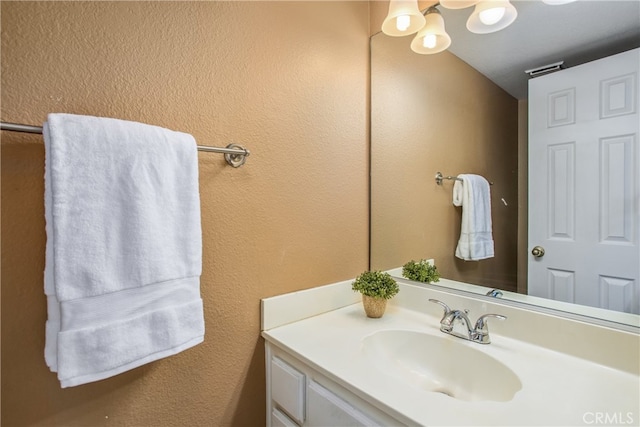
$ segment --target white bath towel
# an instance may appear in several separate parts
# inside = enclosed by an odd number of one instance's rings
[[[45,291],[48,301],[45,354],[46,363],[58,376],[62,387],[74,386],[110,377],[152,361],[177,353],[204,341],[204,324],[200,285],[202,251],[197,156],[197,146],[192,136],[153,126],[113,119],[52,113],[43,127],[46,154],[45,175],[45,211],[47,236],[45,274]]]
[[[492,234],[491,207],[490,189],[488,181],[480,175],[462,174],[457,176],[463,181],[456,180],[453,189],[453,205],[462,207],[461,233],[455,253],[458,258],[465,260],[475,261],[494,257],[494,244]]]

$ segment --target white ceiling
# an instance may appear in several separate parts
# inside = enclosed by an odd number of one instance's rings
[[[567,68],[640,46],[640,0],[580,0],[563,5],[548,5],[539,0],[511,0],[518,12],[517,20],[504,30],[489,34],[473,34],[466,29],[466,21],[474,8],[451,10],[438,7],[445,20],[446,29],[453,42],[448,50],[475,68],[517,99],[526,99],[528,75],[523,71],[563,60]]]

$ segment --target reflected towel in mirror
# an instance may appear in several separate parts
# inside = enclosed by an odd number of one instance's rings
[[[494,257],[494,245],[492,233],[490,187],[488,181],[482,176],[470,174],[460,174],[454,184],[453,191],[453,205],[462,207],[461,233],[455,253],[456,257],[464,260],[475,261]]]

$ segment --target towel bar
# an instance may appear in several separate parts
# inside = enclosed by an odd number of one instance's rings
[[[224,154],[225,159],[230,166],[237,167],[241,166],[246,162],[246,157],[250,155],[250,152],[246,149],[239,145],[231,143],[224,148],[217,147],[203,146],[198,145],[197,147],[198,151],[220,153]],[[42,127],[14,123],[0,122],[0,130],[4,130],[17,132],[38,134],[42,134]]]
[[[444,179],[449,180],[454,180],[461,181],[462,183],[462,179],[452,176],[443,176],[442,172],[437,172],[435,176],[435,180],[438,186],[439,185],[443,185],[442,182]],[[490,185],[493,185],[493,182],[489,182]]]

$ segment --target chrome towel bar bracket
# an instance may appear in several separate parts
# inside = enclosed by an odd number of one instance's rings
[[[456,177],[450,176],[442,176],[444,175],[440,172],[437,172],[435,176],[435,180],[438,186],[439,185],[443,185],[443,181],[444,179],[449,180],[455,180],[462,181],[462,179]]]

